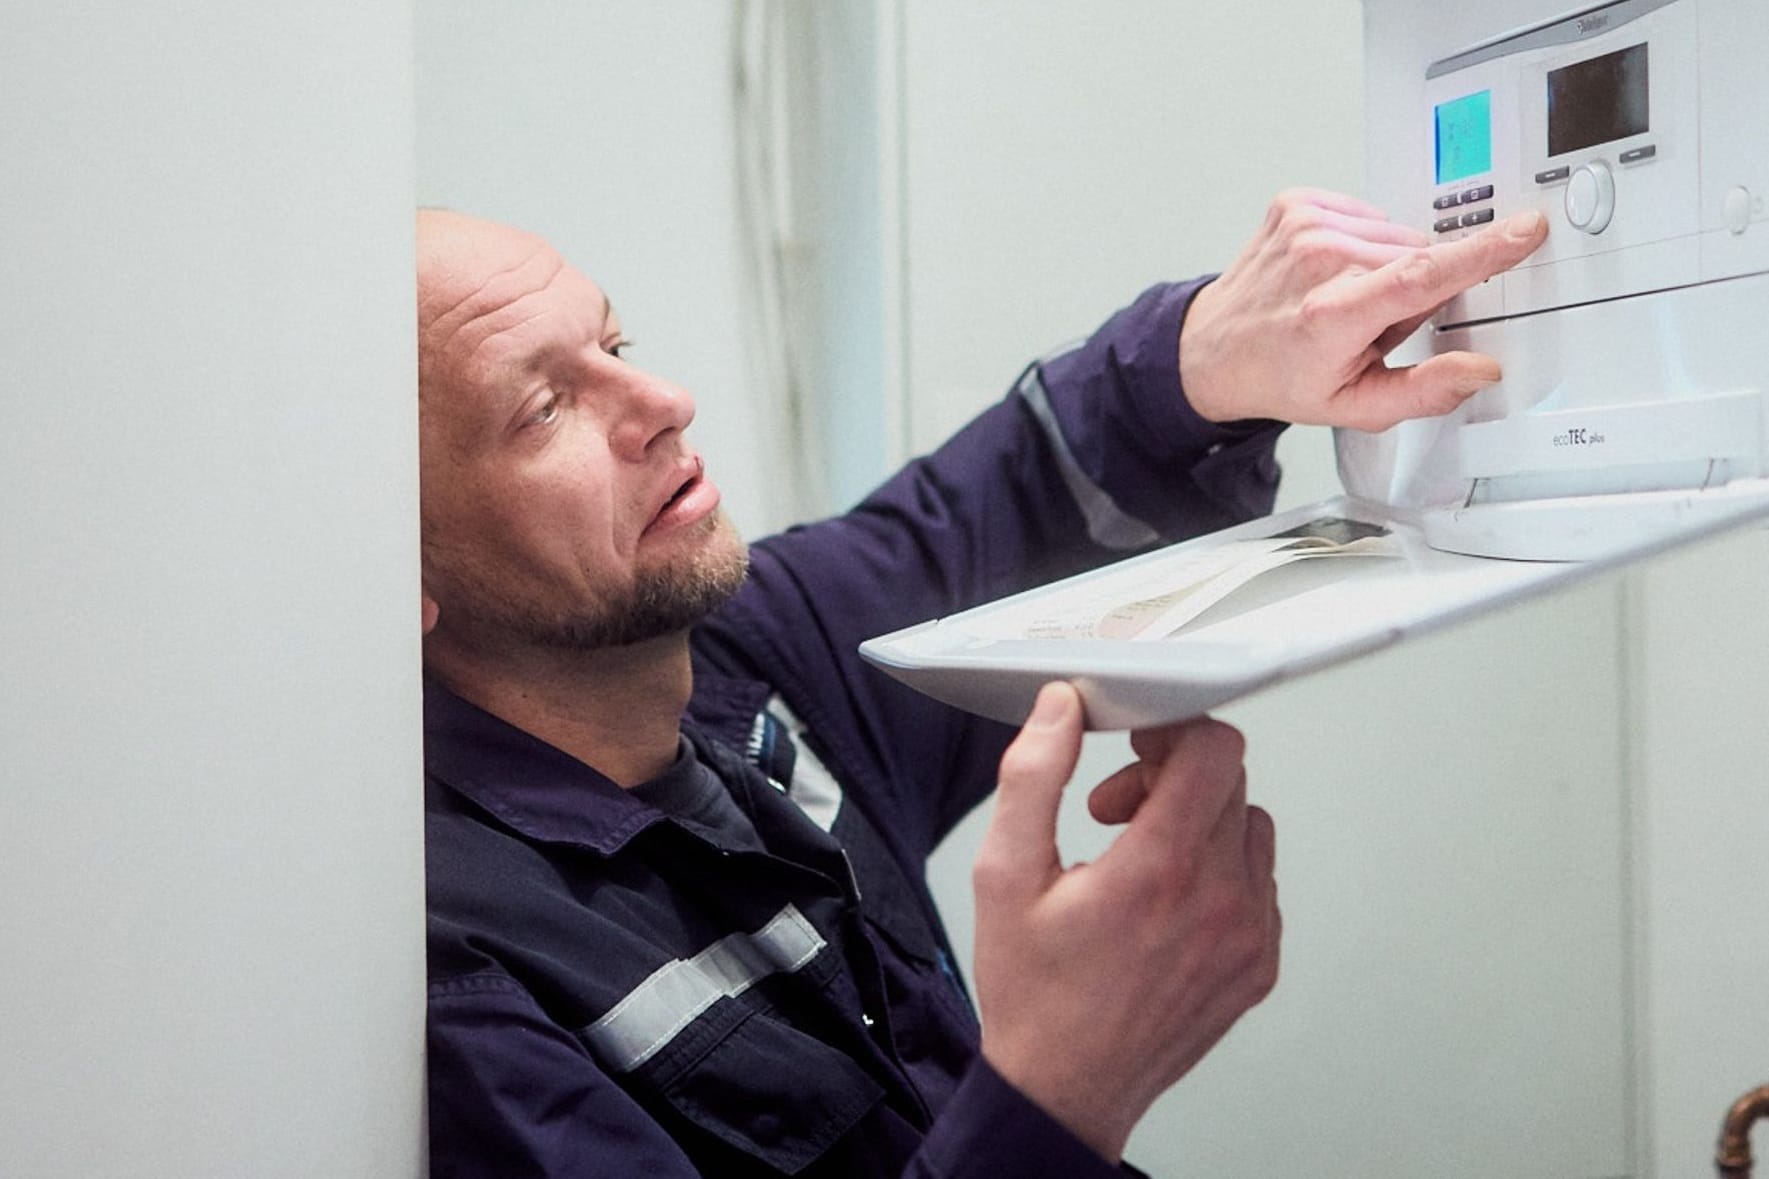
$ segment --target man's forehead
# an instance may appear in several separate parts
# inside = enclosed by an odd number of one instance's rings
[[[608,300],[596,285],[569,266],[542,238],[510,227],[453,214],[420,214],[418,239],[420,344],[430,363],[444,365],[453,377],[468,376],[471,370],[517,366],[536,359],[549,348],[577,342],[554,338],[583,330],[591,316],[605,321],[609,314]]]
[[[545,287],[564,264],[541,238],[506,226],[453,216],[439,223],[435,218],[420,218],[418,241],[418,291],[421,328],[437,327],[448,333],[495,312]]]

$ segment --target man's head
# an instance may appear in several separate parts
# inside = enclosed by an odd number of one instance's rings
[[[418,217],[418,313],[423,581],[427,654],[484,661],[625,645],[684,631],[737,589],[744,575],[746,552],[719,508],[719,494],[682,436],[695,411],[687,392],[636,368],[620,357],[625,338],[605,294],[539,238],[515,229],[448,212],[424,211]]]

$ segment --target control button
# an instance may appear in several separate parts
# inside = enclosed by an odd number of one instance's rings
[[[1436,221],[1433,226],[1434,232],[1443,233],[1459,228],[1462,223],[1462,219],[1456,216],[1451,216]]]
[[[1573,227],[1593,235],[1601,233],[1609,224],[1614,213],[1615,195],[1613,176],[1607,165],[1601,162],[1594,162],[1580,167],[1571,174],[1564,198],[1565,214]]]
[[[1652,158],[1656,155],[1656,145],[1646,145],[1623,152],[1619,157],[1619,163],[1628,164]]]
[[[1741,186],[1730,189],[1724,198],[1723,209],[1723,222],[1728,231],[1734,235],[1741,235],[1748,230],[1751,216],[1751,195],[1748,189]]]
[[[1489,207],[1464,214],[1460,217],[1460,225],[1465,228],[1483,224],[1494,220],[1495,210]]]
[[[1568,165],[1540,172],[1535,175],[1536,182],[1540,184],[1548,184],[1565,180],[1569,177],[1571,169]]]
[[[1489,199],[1494,195],[1494,185],[1485,185],[1465,190],[1460,197],[1460,203],[1467,204]]]
[[[1455,193],[1450,193],[1436,198],[1433,202],[1433,208],[1436,210],[1442,210],[1457,205],[1460,201],[1460,196]]]

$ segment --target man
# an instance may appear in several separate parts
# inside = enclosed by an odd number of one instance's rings
[[[427,741],[432,1165],[435,1175],[1085,1175],[1113,1173],[1133,1125],[1275,982],[1278,934],[1270,818],[1246,802],[1239,735],[1210,720],[1135,735],[1137,760],[1094,790],[1094,815],[1126,829],[1097,863],[1063,869],[1055,845],[1055,810],[1080,748],[1081,702],[1068,686],[1047,686],[1021,734],[919,698],[860,663],[860,639],[1267,510],[1275,484],[1276,419],[1380,428],[1404,417],[1443,412],[1499,375],[1490,358],[1457,353],[1391,372],[1381,358],[1445,298],[1523,258],[1547,232],[1534,216],[1440,247],[1348,197],[1300,191],[1280,196],[1255,240],[1220,278],[1152,289],[1075,350],[1029,367],[1010,396],[845,516],[761,542],[747,558],[685,433],[694,411],[688,394],[622,359],[622,328],[603,292],[530,234],[444,212],[419,215],[419,308]],[[976,867],[978,1027],[922,876],[929,851],[999,781],[998,809]]]

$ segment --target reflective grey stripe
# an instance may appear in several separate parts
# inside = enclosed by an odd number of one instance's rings
[[[752,934],[735,933],[720,939],[690,959],[675,959],[659,968],[586,1031],[587,1038],[598,1059],[609,1068],[622,1073],[636,1068],[664,1047],[721,997],[736,997],[770,974],[797,972],[828,944],[792,903],[787,905],[761,929]]]
[[[824,832],[830,832],[843,803],[844,793],[839,783],[802,737],[807,728],[777,695],[769,700],[767,707],[782,723],[794,741],[796,751],[791,782],[786,785],[786,795]]]
[[[1015,389],[1025,399],[1052,445],[1063,481],[1083,515],[1091,539],[1107,548],[1126,550],[1145,547],[1159,541],[1159,535],[1146,524],[1122,511],[1104,490],[1092,481],[1080,467],[1057,421],[1038,367],[1029,367]]]

